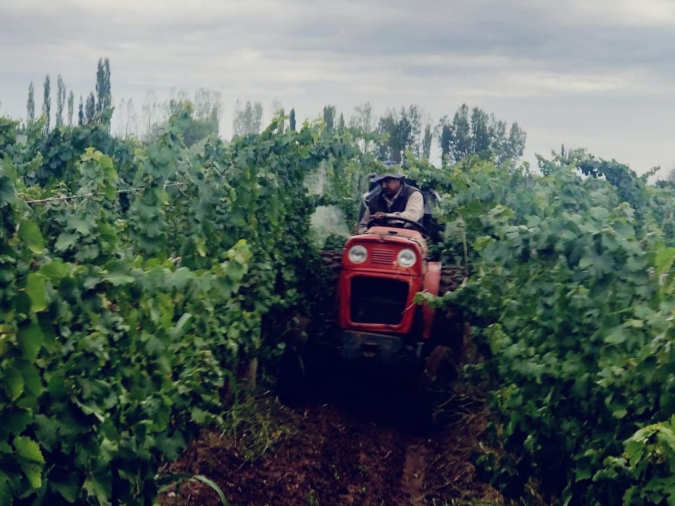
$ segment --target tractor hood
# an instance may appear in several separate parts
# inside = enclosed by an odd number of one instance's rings
[[[345,245],[342,264],[344,269],[355,270],[374,270],[394,273],[396,274],[419,275],[423,273],[423,269],[428,253],[427,243],[419,232],[406,229],[387,227],[372,227],[368,232],[350,238]]]

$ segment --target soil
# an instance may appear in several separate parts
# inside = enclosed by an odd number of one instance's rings
[[[188,447],[179,460],[165,467],[161,474],[186,473],[190,476],[202,475],[217,484],[231,506],[322,505],[493,505],[505,503],[498,492],[478,479],[470,458],[478,448],[480,435],[488,422],[484,403],[466,393],[456,393],[447,406],[445,423],[437,433],[424,436],[407,431],[402,423],[400,398],[394,393],[368,387],[351,390],[349,396],[328,396],[300,406],[292,407],[282,404],[272,392],[261,393],[229,410],[226,426],[220,430],[206,430]],[[179,483],[161,494],[161,506],[223,504],[215,490],[207,484],[193,479]]]

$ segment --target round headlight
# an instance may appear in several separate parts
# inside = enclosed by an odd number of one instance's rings
[[[361,245],[354,245],[348,252],[348,256],[349,260],[353,263],[359,264],[364,262],[367,258],[367,251],[365,247]]]
[[[413,266],[416,262],[416,254],[410,249],[403,249],[398,253],[397,260],[400,266],[405,267],[409,267]]]

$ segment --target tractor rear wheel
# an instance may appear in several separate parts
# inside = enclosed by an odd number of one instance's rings
[[[413,406],[414,427],[416,431],[427,433],[438,429],[445,406],[451,401],[453,390],[453,384],[459,375],[460,366],[464,350],[465,330],[465,321],[461,309],[453,303],[448,306],[436,309],[429,342],[425,345],[426,351],[423,355],[423,364],[417,381]],[[438,295],[441,296],[457,289],[465,277],[461,268],[442,267]]]
[[[341,269],[342,252],[338,250],[324,250],[320,252],[321,262],[321,268],[317,279],[319,294],[314,308],[311,321],[303,322],[300,328],[291,328],[286,330],[283,337],[285,348],[279,363],[277,379],[277,390],[282,401],[291,405],[299,405],[311,397],[310,391],[312,386],[318,383],[322,383],[326,372],[321,348],[315,341],[323,339],[327,336],[336,319],[335,303],[337,292],[337,287]]]
[[[342,267],[342,250],[322,250],[320,254],[322,262],[322,271],[319,280],[321,291],[320,299],[318,302],[317,313],[315,317],[316,328],[312,329],[321,333],[329,326],[337,322],[336,300],[338,285]]]
[[[323,279],[327,286],[336,289],[342,267],[342,250],[321,250],[320,255],[323,266]]]
[[[301,363],[303,370],[303,378],[310,391],[319,388],[327,382],[332,375],[334,363],[332,351],[338,344],[335,331],[338,318],[336,301],[338,284],[342,267],[342,250],[322,250],[320,256],[322,261],[321,270],[317,278],[317,282],[320,289],[314,310],[312,320],[307,330],[308,338],[301,357],[297,358],[294,363]]]
[[[439,428],[445,406],[449,403],[452,397],[452,385],[457,377],[457,369],[453,352],[449,346],[436,345],[425,358],[422,370],[418,382],[413,403],[414,431],[427,434],[432,432]]]
[[[456,304],[449,304],[448,306],[436,309],[431,334],[431,340],[434,345],[443,345],[451,348],[455,361],[459,362],[463,356],[464,349],[465,329],[465,321],[461,310]],[[443,266],[441,272],[441,276],[438,295],[442,296],[457,289],[464,279],[464,274],[461,268]]]

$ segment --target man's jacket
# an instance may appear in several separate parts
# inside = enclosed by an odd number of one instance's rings
[[[372,215],[378,212],[385,212],[393,218],[400,216],[411,220],[421,224],[424,216],[424,200],[422,194],[417,188],[403,183],[401,189],[391,200],[387,198],[381,188],[379,188],[365,196],[366,211],[362,219],[359,224],[360,228],[364,228]]]

